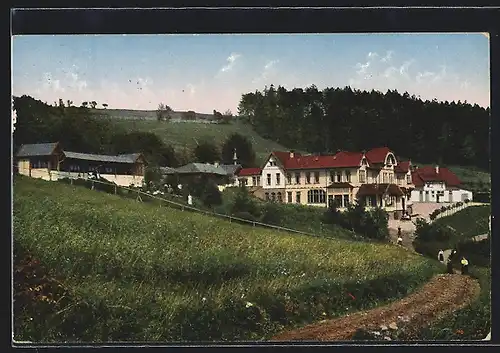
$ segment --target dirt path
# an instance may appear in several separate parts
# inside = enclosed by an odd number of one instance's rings
[[[456,274],[444,274],[436,276],[416,292],[403,299],[388,305],[363,312],[359,312],[336,319],[327,320],[298,329],[281,333],[271,339],[271,341],[285,341],[308,340],[324,341],[347,340],[351,339],[356,330],[361,328],[376,330],[383,326],[391,326],[403,324],[408,327],[419,328],[423,327],[431,322],[439,319],[450,313],[467,305],[479,295],[480,287],[478,282],[473,278]]]

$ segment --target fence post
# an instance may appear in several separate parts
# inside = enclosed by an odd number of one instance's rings
[[[70,184],[73,185],[73,178],[70,178]]]
[[[115,183],[114,188],[114,192],[116,196],[117,193],[117,186]]]
[[[94,190],[94,182],[92,179],[91,184],[91,190]]]

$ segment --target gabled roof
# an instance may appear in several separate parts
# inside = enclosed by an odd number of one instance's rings
[[[385,160],[388,153],[392,153],[392,151],[387,147],[377,147],[379,148],[374,148],[368,151],[365,155],[368,160],[370,164],[381,164],[385,163]]]
[[[176,173],[176,169],[175,168],[167,167],[159,167],[160,172],[165,175],[172,175]]]
[[[406,173],[409,171],[410,167],[410,161],[399,161],[396,167],[395,168],[395,172]]]
[[[84,160],[90,161],[107,162],[123,163],[132,164],[136,162],[138,158],[143,154],[139,153],[130,154],[114,155],[108,155],[92,154],[73,152],[67,151],[63,151],[66,158]]]
[[[191,163],[180,167],[176,169],[176,172],[180,174],[212,174],[226,176],[227,174],[225,170],[219,166],[216,166],[212,164],[204,163]]]
[[[260,175],[262,171],[262,169],[260,168],[243,168],[239,170],[238,176],[247,176]]]
[[[457,187],[461,185],[460,179],[452,172],[448,169],[443,167],[439,167],[439,173],[436,173],[436,168],[433,166],[425,166],[418,168],[412,172],[412,181],[415,186],[419,187],[423,186],[427,182],[444,182],[448,186],[455,186]]]
[[[327,186],[327,188],[352,188],[355,187],[351,184],[347,182],[334,182]]]
[[[222,164],[218,166],[225,170],[227,175],[231,175],[232,176],[236,174],[239,169],[241,169],[242,166],[239,164],[233,165],[235,164]]]
[[[48,156],[53,154],[55,150],[59,143],[55,142],[53,143],[28,144],[23,144],[20,148],[16,155],[18,157],[42,156]]]

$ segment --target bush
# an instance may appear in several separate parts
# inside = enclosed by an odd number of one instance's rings
[[[248,212],[244,211],[240,211],[233,214],[234,217],[239,218],[250,221],[258,221],[258,220],[255,216]]]
[[[283,222],[285,215],[284,209],[274,202],[268,202],[262,207],[260,220],[262,223],[279,226],[283,226]]]
[[[222,203],[222,195],[216,184],[212,182],[210,182],[205,185],[204,191],[203,189],[202,193],[201,198],[203,205],[208,206],[206,207],[211,207],[215,205],[221,205]]]
[[[230,206],[230,210],[231,214],[242,212],[246,212],[253,215],[255,217],[259,217],[259,211],[258,207],[256,203],[249,194],[247,189],[244,185],[239,187],[234,196],[234,198]]]

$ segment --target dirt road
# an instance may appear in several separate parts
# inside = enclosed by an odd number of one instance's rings
[[[473,278],[456,274],[444,274],[436,276],[416,292],[401,300],[385,306],[331,320],[327,320],[298,329],[281,333],[272,338],[271,341],[288,341],[307,340],[324,341],[347,340],[351,339],[357,329],[378,330],[382,326],[391,327],[403,325],[415,329],[424,327],[432,321],[438,320],[446,315],[467,305],[479,295],[480,287],[478,282]]]

